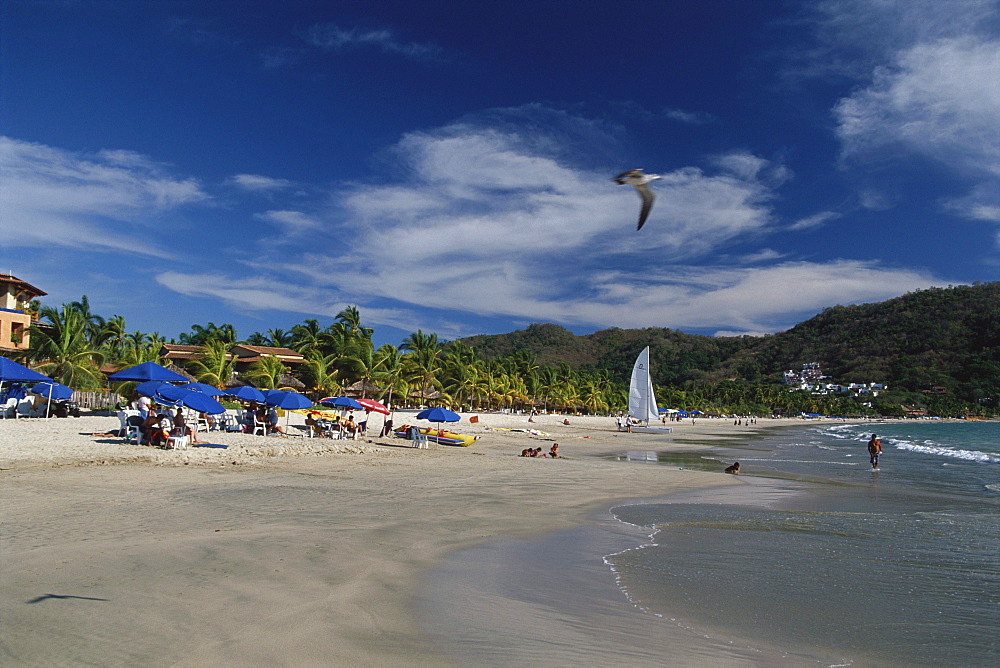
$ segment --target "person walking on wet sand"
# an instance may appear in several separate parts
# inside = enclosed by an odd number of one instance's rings
[[[868,443],[868,450],[870,454],[870,460],[873,470],[878,468],[879,459],[882,449],[881,441],[878,439],[876,434],[872,434],[870,441]]]

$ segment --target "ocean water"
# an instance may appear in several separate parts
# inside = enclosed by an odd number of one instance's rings
[[[696,629],[707,636],[739,638],[741,644],[782,648],[797,665],[1000,666],[1000,429],[1000,423],[914,421],[905,423],[814,425],[798,429],[734,428],[734,432],[752,439],[686,455],[631,453],[627,465],[660,465],[718,470],[738,459],[747,485],[730,501],[724,493],[710,503],[672,499],[667,502],[616,507],[611,511],[617,520],[649,530],[648,541],[604,557],[623,595],[639,609],[669,625]],[[883,453],[879,470],[870,469],[866,444],[873,431],[882,439]],[[785,495],[764,494],[776,485],[789,491]]]

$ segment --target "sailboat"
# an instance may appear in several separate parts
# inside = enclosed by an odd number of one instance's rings
[[[659,419],[659,415],[652,383],[649,361],[649,347],[647,346],[639,355],[634,365],[631,377],[629,397],[629,413],[632,418],[644,422],[648,425],[651,422]]]

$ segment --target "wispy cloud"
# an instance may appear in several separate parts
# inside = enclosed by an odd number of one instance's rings
[[[632,190],[612,184],[608,172],[582,168],[566,156],[566,142],[549,142],[537,127],[519,132],[509,125],[479,124],[468,120],[433,131],[407,134],[396,146],[393,158],[399,169],[396,179],[345,184],[336,192],[333,214],[301,214],[297,211],[273,211],[261,215],[276,222],[323,221],[311,231],[314,250],[258,258],[253,265],[260,274],[300,278],[292,301],[259,299],[236,277],[198,280],[218,287],[212,293],[249,308],[299,308],[297,300],[315,304],[349,294],[373,324],[401,323],[441,332],[441,322],[470,316],[557,322],[573,326],[669,327],[776,331],[829,304],[876,300],[933,284],[933,276],[856,261],[796,262],[775,252],[742,253],[741,266],[732,266],[727,250],[745,248],[748,241],[783,229],[770,208],[777,191],[792,175],[782,165],[740,150],[714,157],[704,166],[687,166],[666,172],[654,185],[658,197],[651,218],[639,235],[633,230],[640,203]],[[162,283],[190,295],[192,283],[173,276]],[[476,333],[457,328],[452,335]]]
[[[849,74],[865,83],[836,104],[833,111],[845,167],[862,170],[869,162],[882,169],[915,154],[938,162],[968,183],[969,194],[941,203],[949,209],[972,219],[992,220],[986,213],[996,200],[977,196],[982,193],[996,193],[1000,187],[1000,72],[1000,40],[997,29],[1000,12],[999,0],[956,0],[944,3],[925,0],[831,0],[817,4],[818,30],[822,47],[830,53],[842,53],[857,67]],[[892,205],[892,195],[867,187],[861,197],[864,207],[879,209]]]
[[[789,230],[794,231],[803,231],[820,227],[833,220],[841,218],[841,214],[829,211],[824,211],[798,220],[789,226]]]
[[[333,318],[349,305],[356,305],[358,301],[344,294],[333,292],[327,287],[320,287],[272,278],[236,278],[221,274],[166,271],[155,276],[157,283],[180,294],[193,297],[206,297],[220,300],[235,310],[245,312],[272,311]],[[364,321],[411,331],[418,329],[423,323],[422,318],[407,309],[389,309],[364,306]]]
[[[228,182],[246,190],[253,191],[272,191],[284,189],[293,186],[292,182],[288,180],[253,174],[238,174],[231,177]]]
[[[356,48],[376,48],[386,53],[397,54],[412,58],[425,59],[438,57],[442,52],[440,47],[431,43],[421,43],[402,40],[391,30],[382,29],[345,28],[332,23],[311,26],[307,34],[307,41],[314,46],[330,50],[342,50]]]
[[[30,246],[56,247],[61,246],[125,251],[164,258],[169,254],[158,246],[145,240],[165,214],[184,205],[204,201],[208,197],[195,179],[180,179],[169,176],[163,167],[138,154],[126,151],[105,151],[94,154],[82,154],[0,136],[0,212],[0,232],[7,247]]]
[[[314,218],[300,211],[288,210],[273,210],[256,215],[257,219],[277,224],[290,232],[301,232],[314,229],[319,226],[319,222]]]

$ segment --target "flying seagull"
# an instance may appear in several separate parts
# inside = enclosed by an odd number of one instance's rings
[[[647,218],[652,206],[655,197],[652,191],[648,187],[648,183],[654,180],[662,179],[661,175],[651,174],[644,174],[642,169],[634,169],[625,172],[613,178],[615,182],[621,185],[633,185],[636,189],[642,200],[642,204],[638,222],[637,231],[642,228]]]

